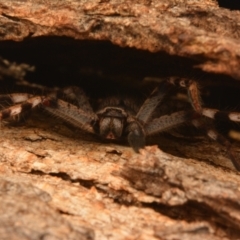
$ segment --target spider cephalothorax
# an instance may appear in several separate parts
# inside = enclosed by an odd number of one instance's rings
[[[99,120],[98,125],[98,131],[101,136],[107,139],[117,139],[121,138],[123,132],[123,128],[126,121],[127,115],[127,114],[124,110],[124,109],[113,107],[108,107],[98,112],[97,115]]]
[[[6,95],[0,95],[1,100],[6,98],[12,102],[13,106],[7,108],[0,111],[0,119],[4,119],[15,116],[28,111],[37,106],[42,106],[48,112],[60,118],[66,122],[82,130],[101,136],[102,138],[115,140],[127,137],[130,146],[137,152],[145,146],[146,137],[175,127],[186,122],[191,122],[194,126],[203,128],[208,136],[213,139],[218,141],[229,148],[230,144],[228,141],[212,129],[205,127],[201,119],[203,116],[214,119],[217,116],[222,115],[233,121],[240,121],[240,113],[234,112],[229,113],[220,111],[216,109],[203,108],[201,104],[200,95],[196,81],[185,79],[179,79],[174,77],[159,84],[144,102],[141,107],[136,107],[128,98],[114,97],[107,98],[101,101],[95,111],[94,111],[85,94],[79,87],[70,87],[66,88],[61,91],[51,93],[44,96],[35,96],[24,93],[18,93]],[[173,85],[177,85],[181,87],[187,88],[189,98],[193,109],[188,111],[178,111],[174,113],[153,118],[153,114]],[[233,163],[238,170],[240,170],[240,164],[229,149],[229,154]],[[60,96],[65,96],[63,101]]]
[[[145,146],[145,134],[144,127],[140,120],[136,117],[137,109],[133,103],[127,98],[123,99],[119,97],[112,97],[103,100],[98,109],[96,113],[98,118],[96,132],[102,137],[108,139],[113,139],[117,140],[125,136],[127,136],[129,144],[133,147],[134,150],[138,152],[139,149]]]
[[[96,113],[98,120],[96,132],[97,132],[103,137],[107,139],[117,139],[121,138],[128,114],[125,109],[123,103],[122,105],[118,99],[110,98],[111,99],[107,99],[103,102],[108,103],[108,106],[101,106]]]

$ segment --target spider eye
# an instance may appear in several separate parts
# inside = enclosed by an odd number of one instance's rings
[[[105,138],[110,139],[117,139],[121,137],[123,128],[123,122],[121,118],[111,117],[103,117],[100,121],[100,135]]]

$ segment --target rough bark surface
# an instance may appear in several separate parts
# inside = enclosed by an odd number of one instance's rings
[[[34,113],[33,119],[19,126],[5,125],[1,126],[0,147],[0,239],[164,239],[168,240],[213,239],[240,239],[240,177],[231,164],[223,149],[216,144],[206,140],[186,144],[180,141],[173,142],[167,138],[159,138],[158,142],[166,149],[170,148],[184,158],[177,157],[159,150],[157,146],[147,147],[137,154],[127,146],[99,142],[91,137],[83,136],[73,132],[63,124],[48,116]],[[205,71],[225,74],[239,80],[240,46],[239,38],[240,34],[240,12],[219,8],[215,1],[163,1],[140,0],[132,1],[61,1],[57,0],[9,1],[0,1],[0,48],[3,53],[6,40],[21,41],[41,36],[63,36],[81,40],[107,40],[122,47],[131,47],[152,52],[163,51],[171,55],[191,58],[197,66]],[[29,65],[12,63],[0,58],[0,72],[1,82],[14,80],[23,85],[26,71],[34,69]],[[239,155],[239,144],[235,143],[232,148]],[[208,163],[194,159],[208,159]]]
[[[191,159],[186,159],[174,157],[159,150],[156,146],[148,147],[137,155],[128,147],[90,142],[63,136],[53,132],[48,124],[43,125],[39,128],[31,124],[20,127],[9,127],[5,126],[2,130],[0,148],[1,162],[1,232],[7,238],[12,237],[23,239],[41,239],[42,236],[49,235],[50,239],[55,239],[58,235],[62,239],[97,239],[125,239],[129,237],[141,239],[237,239],[240,233],[239,190],[240,180],[239,175],[233,171],[214,167],[208,164]],[[60,126],[54,126],[59,130]]]
[[[150,0],[130,1],[100,1],[96,0],[88,1],[72,1],[74,0],[62,1],[57,0],[45,1],[40,0],[36,1],[4,1],[0,4],[1,40],[11,40],[20,41],[25,38],[50,35],[57,36],[68,36],[77,39],[87,39],[108,40],[115,44],[123,47],[128,46],[148,50],[152,52],[163,51],[176,55],[190,57],[200,60],[199,67],[206,71],[231,75],[236,79],[240,79],[239,60],[240,52],[239,39],[240,31],[239,29],[240,15],[238,11],[231,11],[219,8],[215,1],[207,0],[200,3],[199,1],[159,1]]]

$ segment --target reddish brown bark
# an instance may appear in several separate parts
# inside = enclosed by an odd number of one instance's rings
[[[1,200],[0,215],[0,234],[3,239],[56,239],[153,239],[238,239],[240,235],[240,207],[239,203],[240,191],[240,179],[226,155],[218,145],[207,140],[186,143],[169,139],[165,137],[159,137],[157,142],[162,148],[185,158],[175,157],[160,150],[155,146],[147,147],[138,154],[134,153],[132,149],[115,144],[108,144],[76,134],[51,117],[39,114],[23,126],[3,126],[1,130],[0,145],[0,196]],[[82,64],[88,57],[88,51],[97,45],[76,40],[89,40],[109,41],[121,47],[133,47],[139,50],[120,49],[110,46],[113,56],[105,65],[105,59],[98,58],[102,44],[91,54],[90,59],[96,59],[108,69],[116,65],[120,79],[127,80],[129,85],[133,84],[124,69],[129,67],[123,64],[127,59],[119,60],[127,52],[127,57],[140,53],[130,62],[137,65],[136,59],[140,57],[151,60],[149,65],[155,68],[174,58],[185,64],[189,61],[191,66],[196,66],[208,72],[225,74],[239,80],[240,76],[239,64],[240,58],[239,28],[240,12],[219,8],[215,1],[206,0],[202,1],[130,1],[79,1],[39,0],[37,1],[5,1],[0,3],[0,53],[12,60],[0,60],[0,74],[2,82],[15,80],[22,85],[27,70],[33,70],[34,60],[30,61],[30,55],[25,51],[31,39],[38,49],[41,38],[35,37],[44,37],[47,46],[50,36],[75,38],[76,54],[82,55]],[[74,65],[68,55],[74,55],[75,51],[66,54],[64,44],[59,53],[54,56],[44,55],[44,64],[61,69]],[[95,67],[94,76],[106,76],[111,80],[111,71],[106,74]],[[195,159],[207,160],[226,167],[215,166]],[[239,144],[235,143],[232,150],[238,154]],[[21,63],[26,55],[30,64]],[[41,56],[41,48],[37,53],[36,59]],[[92,72],[86,67],[80,71]],[[139,77],[137,69],[132,76]],[[64,63],[58,66],[57,58]],[[142,76],[150,76],[141,72]],[[44,83],[37,80],[38,85]],[[10,41],[20,41],[15,44]]]

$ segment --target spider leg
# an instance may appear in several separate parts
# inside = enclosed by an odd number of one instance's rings
[[[183,78],[171,77],[169,80],[170,83],[182,87],[187,88],[188,94],[189,99],[193,108],[196,112],[197,114],[206,116],[207,117],[214,119],[229,120],[236,122],[240,122],[240,114],[239,112],[221,111],[216,109],[204,108],[202,106],[202,101],[200,95],[199,87],[197,82],[193,80]]]
[[[169,115],[165,115],[158,118],[153,119],[150,123],[148,123],[145,127],[146,134],[147,136],[159,133],[160,132],[165,131],[171,128],[175,127],[179,125],[187,122],[191,120],[193,117],[194,112],[192,111],[179,111]]]
[[[146,129],[147,127],[146,134],[149,135],[156,133],[154,132],[159,132],[180,124],[189,120],[189,113],[185,112],[181,112],[172,114],[167,116],[163,116],[152,121],[148,125],[148,122],[157,106],[161,103],[162,99],[167,95],[172,85],[178,85],[184,87],[188,89],[188,95],[194,110],[200,115],[202,115],[202,111],[201,100],[197,84],[195,81],[186,79],[180,79],[175,77],[171,77],[168,81],[164,81],[157,87],[154,90],[149,97],[143,104],[135,117],[143,124],[147,124]]]
[[[80,108],[86,112],[91,113],[93,113],[93,110],[89,102],[88,98],[82,89],[76,86],[71,86],[66,88],[65,89],[64,87],[63,92],[67,97],[68,98],[72,100],[76,100],[79,108]]]
[[[218,142],[227,148],[227,152],[233,164],[238,171],[240,171],[240,163],[238,159],[233,151],[231,151],[231,144],[226,138],[215,131],[215,130],[205,127],[202,126],[203,124],[196,120],[194,123],[193,121],[193,125],[197,127],[200,126],[205,129],[205,131],[210,138]],[[202,115],[207,116],[205,117],[211,118],[215,120],[217,119],[222,120],[228,120],[236,122],[240,122],[240,114],[239,112],[221,111],[217,109],[203,108],[202,113]]]
[[[68,122],[76,127],[77,127],[92,133],[94,132],[93,127],[94,124],[97,119],[97,115],[94,113],[86,95],[82,89],[76,86],[65,87],[63,90],[58,90],[49,94],[51,100],[49,105],[44,104],[45,110],[54,115],[60,118],[66,122]],[[77,106],[59,99],[58,98],[58,94],[64,94],[67,99],[76,101]]]
[[[131,147],[137,152],[139,152],[139,149],[144,147],[145,145],[145,137],[151,135],[155,134],[159,132],[165,131],[188,121],[192,119],[194,112],[192,111],[178,111],[180,112],[173,113],[170,115],[161,116],[161,117],[154,119],[149,123],[146,124],[144,128],[143,127],[139,121],[135,119],[131,119],[127,128],[128,133],[129,131],[128,137],[128,141]]]
[[[20,114],[29,111],[37,106],[41,105],[46,111],[73,125],[78,128],[85,130],[89,132],[94,133],[93,126],[95,122],[97,117],[93,112],[87,113],[81,109],[76,106],[61,100],[57,100],[56,93],[52,93],[52,94],[46,97],[40,96],[33,96],[28,94],[22,93],[15,93],[17,94],[0,95],[0,100],[12,101],[10,103],[17,104],[0,111],[0,120],[6,119]]]
[[[202,115],[202,109],[203,111],[202,105],[202,101],[200,95],[199,87],[197,82],[196,81],[185,78],[171,77],[169,79],[169,83],[173,84],[174,85],[182,87],[187,89],[188,95],[188,97],[193,108],[199,115]]]
[[[45,99],[45,97],[38,96],[27,98],[32,95],[24,94],[13,94],[9,95],[5,95],[5,97],[6,97],[14,103],[19,103],[17,104],[7,108],[0,111],[0,120],[6,119],[20,114],[21,113],[27,112],[39,105],[43,103]],[[2,97],[4,96],[2,95],[1,95]]]
[[[236,122],[240,122],[240,114],[239,112],[223,111],[216,109],[207,108],[203,108],[202,115],[203,115],[209,118],[223,120],[228,120]]]
[[[161,102],[162,100],[169,91],[171,87],[172,87],[170,83],[164,81],[155,88],[149,97],[145,101],[134,118],[131,117],[127,119],[128,127],[127,126],[128,136],[128,141],[130,146],[137,152],[139,152],[139,149],[144,147],[145,145],[145,141],[146,133],[143,126],[148,122],[156,108]]]
[[[87,131],[91,133],[95,133],[94,127],[95,123],[97,120],[97,116],[92,112],[89,113],[84,111],[78,107],[74,105],[59,99],[50,98],[49,101],[45,101],[43,105],[43,106],[46,111],[68,123],[80,129]]]
[[[149,97],[150,98],[147,98],[141,107],[136,116],[136,118],[144,124],[145,124],[148,122],[157,106],[161,103],[162,99],[164,98],[171,88],[171,84],[168,82],[164,81],[157,87],[155,88]]]
[[[26,101],[31,98],[33,97],[33,95],[25,93],[14,93],[12,94],[1,94],[0,97],[0,101],[5,102],[9,104],[15,104],[20,103]]]
[[[154,119],[148,124],[147,124],[145,128],[146,134],[147,136],[155,134],[169,129],[184,123],[192,121],[191,122],[196,128],[200,128],[204,130],[209,138],[216,141],[222,145],[223,146],[227,148],[227,152],[233,164],[238,171],[240,171],[240,163],[235,155],[233,151],[231,151],[231,143],[224,137],[216,131],[215,131],[213,127],[210,128],[205,125],[203,121],[201,121],[201,116],[197,116],[193,111],[178,111],[180,112],[176,112],[169,115],[162,116],[158,118]],[[238,112],[238,116],[240,115]]]
[[[237,161],[237,157],[236,157],[234,152],[232,151],[231,150],[231,144],[225,137],[220,134],[212,127],[211,128],[206,126],[203,121],[202,121],[199,119],[194,119],[193,121],[192,119],[192,124],[197,128],[199,128],[203,129],[208,137],[213,140],[216,141],[223,146],[227,148],[227,152],[235,168],[239,171],[240,171],[240,163],[238,159]],[[238,114],[240,115],[239,112]]]

